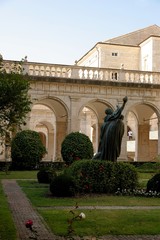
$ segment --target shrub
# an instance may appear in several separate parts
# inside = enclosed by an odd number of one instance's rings
[[[152,191],[160,192],[160,173],[159,173],[155,175],[147,182],[147,192]]]
[[[65,174],[61,174],[63,175],[60,175],[54,178],[52,182],[50,184],[50,190],[53,195],[53,196],[58,197],[69,197],[74,196],[75,192],[75,185],[73,179],[70,175]]]
[[[117,191],[118,189],[122,191],[124,189],[132,190],[133,189],[137,187],[138,181],[137,173],[134,167],[127,163],[114,163],[109,161],[95,160],[83,160],[78,162],[74,162],[67,170],[71,176],[73,176],[76,188],[79,193],[113,193]]]
[[[56,176],[55,170],[54,172],[52,169],[41,169],[37,174],[37,178],[39,183],[51,183],[51,182]]]
[[[116,162],[118,163],[114,164],[114,169],[113,173],[115,178],[116,178],[116,188],[120,190],[121,191],[125,190],[129,190],[133,191],[138,185],[138,177],[136,169],[133,165],[129,164],[130,163]]]
[[[77,132],[73,132],[66,136],[66,137],[62,143],[61,153],[63,158],[63,159],[67,165],[70,165],[75,161],[83,159],[91,159],[93,156],[93,146],[91,141],[90,141],[89,137],[82,133]]]
[[[12,141],[11,145],[11,149],[12,165],[13,169],[22,170],[28,170],[35,169],[36,167],[42,159],[43,156],[46,152],[46,150],[42,143],[39,135],[37,132],[29,130],[25,130],[16,134],[15,138]]]
[[[59,161],[55,161],[49,162],[41,161],[39,165],[39,169],[51,169],[55,171],[61,171],[65,168],[65,164],[64,161],[61,161],[57,162]]]
[[[141,163],[137,168],[138,171],[141,172],[154,172],[159,170],[160,168],[160,163],[156,162],[158,163],[152,162],[148,162],[144,163]]]

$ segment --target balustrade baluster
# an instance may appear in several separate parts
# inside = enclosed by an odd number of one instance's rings
[[[70,65],[46,64],[27,62],[23,62],[23,74],[27,74],[31,76],[40,76],[68,78],[79,79],[85,79],[105,81],[112,81],[137,83],[146,84],[160,84],[160,73],[158,72],[140,71],[137,70],[135,71],[123,69],[108,69],[88,67],[81,66],[75,65]],[[16,62],[4,60],[4,66],[8,74],[11,70],[17,69],[18,70],[20,66],[18,61]]]
[[[45,76],[50,76],[50,67],[46,67],[44,73]]]

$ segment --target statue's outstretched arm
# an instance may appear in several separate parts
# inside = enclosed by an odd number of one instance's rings
[[[125,105],[128,100],[128,97],[126,95],[123,99],[122,111],[124,109]]]

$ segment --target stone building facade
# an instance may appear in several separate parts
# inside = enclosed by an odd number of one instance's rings
[[[99,42],[79,60],[77,62],[78,65],[83,66],[105,68],[116,68],[114,69],[124,68],[129,70],[152,71],[156,72],[160,71],[160,26],[155,25],[142,29],[138,30],[134,32],[102,42]]]
[[[95,153],[97,151],[101,126],[104,120],[106,108],[110,107],[114,110],[117,105],[121,105],[124,96],[128,96],[128,101],[123,113],[124,117],[125,133],[122,142],[121,156],[118,160],[129,161],[154,161],[160,153],[160,126],[159,122],[160,116],[160,49],[160,28],[155,25],[103,42],[98,43],[79,60],[73,65],[64,65],[28,62],[24,62],[24,74],[28,74],[31,85],[30,93],[33,104],[32,109],[28,116],[25,128],[34,130],[40,133],[42,141],[46,147],[48,152],[43,160],[46,161],[56,161],[61,159],[61,144],[67,134],[77,131],[82,132],[89,136],[93,144]],[[133,137],[129,140],[128,133],[131,129]],[[10,67],[11,61],[6,61],[6,69]],[[4,154],[1,154],[0,160],[4,160]]]

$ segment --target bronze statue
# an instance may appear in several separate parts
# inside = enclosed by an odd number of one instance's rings
[[[117,106],[117,108],[114,112],[113,110],[109,108],[105,110],[106,115],[104,119],[104,122],[101,128],[100,141],[98,149],[98,153],[92,158],[95,159],[106,160],[115,162],[119,156],[121,151],[121,144],[124,131],[123,115],[121,114],[128,99],[129,98],[125,97],[123,99],[123,104],[121,107]]]

